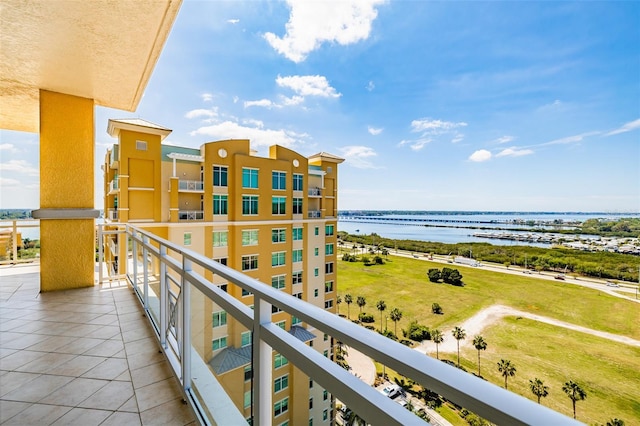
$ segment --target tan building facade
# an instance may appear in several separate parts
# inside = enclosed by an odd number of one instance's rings
[[[171,130],[139,119],[109,120],[108,133],[119,140],[107,153],[103,167],[105,187],[105,216],[108,222],[134,223],[158,235],[242,272],[264,283],[334,313],[337,290],[336,260],[337,246],[337,200],[338,166],[344,159],[323,152],[309,157],[280,146],[271,146],[268,157],[257,157],[248,140],[228,140],[206,143],[196,149],[161,144]],[[191,324],[203,324],[193,339],[194,346],[230,395],[238,408],[250,420],[252,402],[251,333],[208,299],[194,294],[191,301],[194,314]],[[278,354],[274,354],[273,387],[274,425],[330,424],[333,418],[332,396]],[[332,356],[332,340],[322,332],[311,328],[294,317],[274,308],[271,320],[327,357]],[[209,280],[249,306],[253,304],[252,295],[216,276],[206,276]],[[122,272],[123,266],[116,260],[125,254],[114,251],[106,249],[106,257],[115,272]]]

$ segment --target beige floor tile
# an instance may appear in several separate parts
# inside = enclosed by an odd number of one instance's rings
[[[155,338],[155,335],[151,328],[148,324],[144,324],[137,328],[125,331],[123,331],[122,336],[123,342],[128,343],[133,342],[138,340],[151,337]]]
[[[134,370],[145,366],[164,361],[166,359],[163,353],[157,350],[149,353],[140,353],[126,356],[130,369]]]
[[[36,373],[48,373],[49,370],[67,362],[75,358],[75,355],[70,354],[52,353],[46,353],[45,355],[20,367],[16,369],[16,371]]]
[[[22,386],[2,396],[3,399],[8,400],[27,402],[37,402],[73,380],[73,378],[69,377],[49,375],[40,375],[40,376],[28,382],[28,386]]]
[[[73,408],[51,425],[54,426],[69,426],[73,425],[82,426],[98,426],[114,412],[111,411],[79,408]]]
[[[109,339],[111,340],[106,340],[94,347],[84,353],[84,355],[98,356],[105,357],[111,357],[115,355],[120,351],[124,350],[124,345],[120,339]]]
[[[112,380],[120,381],[124,381],[131,382],[131,376],[129,370],[127,369],[121,374]]]
[[[82,377],[109,380],[113,380],[124,372],[128,370],[127,360],[119,358],[107,358],[102,362],[83,374]]]
[[[2,333],[2,340],[0,340],[0,347],[12,349],[25,349],[34,344],[46,339],[47,338],[42,336],[43,335],[19,333],[8,332],[6,333]]]
[[[125,404],[133,395],[133,388],[130,382],[112,381],[101,389],[80,403],[78,406],[84,408],[91,408],[116,411],[121,406]]]
[[[169,378],[146,386],[141,388],[136,389],[136,396],[139,409],[142,412],[177,398],[182,398],[182,394],[177,380],[173,378]]]
[[[119,408],[119,411],[138,413],[139,413],[139,409],[137,403],[136,397],[132,396],[128,401]]]
[[[0,359],[0,369],[5,370],[12,371],[19,367],[28,363],[45,355],[45,352],[32,351],[24,350],[16,350],[15,352]]]
[[[71,407],[47,405],[41,404],[32,404],[32,405],[9,419],[1,424],[4,426],[14,425],[18,426],[37,425],[47,425],[55,421],[71,410]]]
[[[0,349],[0,359],[1,359],[18,351],[17,349],[1,348]]]
[[[59,348],[64,347],[74,341],[78,339],[77,337],[61,336],[43,336],[43,340],[39,342],[28,347],[27,349],[32,351],[49,352],[55,352]]]
[[[149,337],[140,339],[133,342],[125,343],[125,350],[127,354],[127,357],[143,353],[146,354],[151,354],[159,352],[161,348],[158,340],[154,337]]]
[[[131,426],[137,426],[141,425],[140,417],[138,413],[120,412],[115,412],[104,422],[99,426],[124,426],[122,425]]]
[[[84,337],[80,337],[61,348],[56,349],[57,352],[62,353],[69,353],[79,355],[83,354],[98,345],[105,341],[102,339],[97,339]]]
[[[17,328],[28,326],[32,325],[32,322],[27,320],[17,319],[12,319],[8,320],[0,321],[0,332],[4,332],[11,331]]]
[[[42,403],[54,405],[62,405],[74,407],[110,383],[109,381],[103,380],[80,378],[76,378],[54,392],[41,399],[38,403]]]
[[[78,377],[82,376],[85,373],[109,358],[103,357],[79,355],[67,362],[49,370],[48,373],[50,374],[67,376]]]
[[[5,421],[12,417],[16,415],[27,408],[33,404],[29,403],[20,402],[12,401],[8,401],[0,400],[0,424],[4,424]]]
[[[106,325],[88,324],[93,325],[99,328],[92,332],[88,333],[85,337],[92,338],[106,339],[110,339],[120,334],[121,331],[119,326]]]
[[[104,314],[88,322],[88,324],[110,325],[118,325],[118,318],[117,314]]]
[[[143,425],[185,425],[194,421],[195,417],[192,410],[188,405],[183,403],[181,398],[178,398],[155,407],[140,413],[141,420]]]
[[[131,371],[132,381],[135,389],[136,389],[173,377],[173,372],[167,361],[163,361],[161,362],[149,365]]]
[[[13,372],[8,372],[2,376],[2,380],[0,382],[0,397],[2,397],[6,394],[11,392],[25,385],[31,381],[39,377],[40,374],[31,373]]]

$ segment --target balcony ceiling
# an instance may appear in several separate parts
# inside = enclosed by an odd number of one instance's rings
[[[0,4],[0,129],[39,132],[39,90],[43,89],[93,99],[97,105],[130,111],[136,109],[176,17],[182,0],[118,0],[114,1],[28,0],[3,0]]]

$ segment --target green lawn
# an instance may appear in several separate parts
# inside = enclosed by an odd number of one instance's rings
[[[339,295],[350,293],[355,301],[350,308],[352,318],[356,317],[359,310],[355,302],[357,296],[365,296],[367,301],[364,311],[375,314],[377,329],[380,324],[380,316],[375,306],[379,299],[386,301],[387,313],[396,306],[402,310],[403,318],[398,324],[398,334],[413,318],[432,328],[451,328],[484,308],[497,303],[590,328],[640,339],[640,305],[593,290],[561,282],[541,280],[525,276],[495,273],[476,268],[455,267],[462,273],[465,287],[429,283],[426,273],[429,268],[440,268],[444,265],[420,260],[390,256],[386,265],[365,266],[361,263],[338,262]],[[516,376],[510,380],[510,389],[529,398],[534,398],[528,388],[528,380],[538,376],[550,389],[550,395],[542,403],[567,414],[571,414],[571,401],[561,392],[562,383],[570,379],[582,384],[588,393],[587,400],[577,403],[578,419],[588,423],[604,423],[612,417],[623,418],[628,426],[640,423],[640,349],[525,319],[507,318],[483,332],[488,348],[483,354],[483,375],[492,382],[502,386],[503,382],[495,366],[500,358],[509,358],[518,368]],[[470,371],[477,371],[477,352],[472,349],[462,352],[464,366]],[[444,309],[444,315],[431,314],[432,302],[438,302]],[[347,314],[347,306],[343,302],[339,307],[341,314]],[[389,319],[388,328],[393,330],[394,324]]]

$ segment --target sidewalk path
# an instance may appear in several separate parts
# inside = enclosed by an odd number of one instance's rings
[[[351,373],[358,377],[367,384],[372,385],[374,384],[376,376],[376,370],[374,362],[369,357],[354,349],[347,346],[346,348],[347,354],[345,357],[347,362],[351,368]]]

